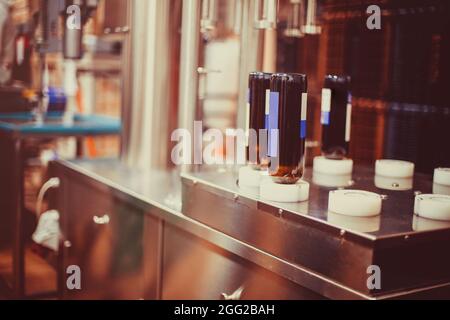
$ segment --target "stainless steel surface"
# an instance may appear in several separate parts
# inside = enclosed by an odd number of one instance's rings
[[[410,297],[449,297],[450,283],[444,279],[440,282],[421,286],[413,286],[375,296],[362,290],[358,290],[318,271],[277,256],[265,249],[274,231],[266,227],[260,235],[262,241],[267,240],[265,245],[257,246],[254,241],[248,242],[241,239],[251,231],[257,231],[270,215],[260,216],[262,221],[250,220],[240,212],[235,212],[242,215],[234,220],[223,215],[222,226],[230,226],[235,235],[227,234],[205,224],[197,221],[181,213],[182,202],[180,180],[177,172],[145,172],[131,169],[114,160],[61,162],[54,164],[66,170],[69,179],[73,177],[82,178],[90,184],[99,187],[129,203],[147,208],[145,211],[169,224],[248,261],[264,268],[303,287],[332,299],[390,299]],[[366,233],[345,231],[325,221],[325,216],[317,212],[316,217],[295,213],[294,214],[313,224],[305,223],[302,229],[305,235],[313,234],[317,237],[308,243],[295,241],[286,244],[286,250],[292,257],[302,253],[306,245],[313,246],[313,250],[306,253],[314,260],[319,262],[325,259],[330,250],[334,250],[334,258],[337,264],[328,266],[329,269],[346,270],[346,277],[353,278],[368,276],[351,268],[355,263],[369,261],[371,257],[367,250],[376,238],[389,240],[376,244],[383,259],[396,263],[396,257],[391,255],[392,242],[390,242],[388,234],[397,237],[398,233],[389,233],[392,228],[388,225],[393,221],[399,220],[398,228],[405,231],[408,239],[398,245],[410,253],[423,254],[423,239],[433,239],[437,247],[443,263],[447,263],[448,257],[442,254],[448,246],[448,229],[440,231],[414,232],[408,231],[407,222],[401,223],[402,217],[407,217],[412,224],[412,214],[393,213],[389,214],[383,213],[381,230],[385,230],[386,234]],[[196,188],[202,189],[206,186],[202,178],[222,176],[230,176],[222,186],[225,190],[229,187],[234,191],[229,198],[225,195],[228,191],[219,190],[220,197],[229,199],[234,202],[234,195],[239,194],[239,201],[245,201],[246,196],[238,190],[232,174],[221,172],[203,172],[195,181]],[[212,206],[204,199],[209,206],[202,212],[213,217],[215,210],[222,214],[225,207],[216,202]],[[273,218],[287,226],[291,223],[286,219],[292,215],[289,209],[283,210],[283,217],[278,217],[279,207]],[[436,270],[439,266],[428,261],[430,265],[415,275],[420,278],[423,273],[436,275]],[[218,294],[232,292],[243,284],[237,282],[235,287],[229,289],[223,288]],[[419,177],[419,184],[424,191],[428,183]],[[356,180],[369,186],[371,178]],[[316,229],[314,223],[326,226],[324,230]],[[295,239],[292,234],[285,234],[285,239]],[[216,184],[209,183],[216,189],[222,182]],[[405,243],[412,245],[412,250],[408,249]],[[247,205],[253,208],[253,203],[247,201]],[[363,173],[368,171],[358,169],[357,172]],[[408,275],[409,269],[402,271]],[[325,203],[327,199],[318,199]],[[337,230],[336,234],[329,230]]]
[[[217,300],[221,299],[228,300],[246,300],[269,299],[281,300],[286,299],[302,300],[307,299],[324,299],[319,295],[314,293],[309,290],[266,270],[206,242],[202,239],[166,223],[164,233],[163,285],[162,298],[168,300],[178,299],[187,300],[197,300],[202,299]],[[223,292],[230,292],[229,295]]]
[[[170,44],[171,37],[169,25],[174,13],[170,11],[173,1],[134,1],[132,5],[131,52],[131,79],[127,77],[127,81],[131,81],[131,87],[127,87],[128,104],[124,105],[127,109],[124,141],[125,147],[124,159],[128,165],[143,168],[147,167],[158,168],[164,168],[168,162],[167,137],[171,135],[168,126],[170,116],[170,97],[173,91],[171,83],[176,83],[170,78],[174,63],[171,59]]]
[[[179,102],[178,113],[178,128],[187,129],[190,133],[194,133],[194,122],[196,119],[198,91],[198,75],[197,70],[199,66],[199,56],[200,34],[199,29],[200,5],[200,0],[184,0],[182,10],[182,28],[180,64]],[[194,149],[194,152],[199,151]]]
[[[262,70],[262,60],[260,34],[260,30],[255,29],[253,25],[253,19],[252,19],[255,1],[244,1],[242,5],[242,11],[240,39],[240,55],[239,88],[238,106],[237,115],[237,128],[245,128],[246,124],[246,110],[245,106],[247,102],[248,82],[248,77],[249,73],[258,70]]]
[[[364,231],[365,227],[364,219],[361,224],[356,223],[352,225],[348,224],[346,217],[330,217],[328,210],[328,196],[330,191],[336,189],[321,187],[312,183],[312,171],[310,167],[306,169],[305,180],[311,182],[310,201],[303,203],[272,203],[259,199],[258,190],[254,188],[238,188],[236,170],[229,170],[224,173],[216,171],[201,171],[190,174],[183,174],[183,177],[211,186],[231,194],[235,193],[269,206],[279,208],[310,220],[322,223],[327,226],[345,230],[359,237],[371,240],[390,238],[401,238],[407,235],[415,235],[441,229],[450,230],[450,224],[436,221],[435,227],[430,230],[414,230],[414,217],[413,212],[415,192],[419,191],[424,194],[432,193],[432,177],[421,174],[415,175],[413,190],[400,192],[380,189],[374,185],[374,170],[366,166],[357,166],[352,177],[353,182],[349,188],[374,192],[382,195],[386,195],[386,199],[383,203],[383,210],[379,220],[379,228],[370,232]]]
[[[161,236],[159,232],[161,221],[145,214],[145,209],[122,200],[101,187],[90,184],[87,179],[73,178],[56,170],[51,172],[61,177],[61,187],[58,198],[54,206],[60,213],[60,222],[64,249],[61,254],[62,265],[59,271],[62,275],[63,298],[68,299],[157,299],[157,273],[159,262],[158,254]],[[65,284],[64,275],[68,267],[74,265],[79,266],[82,273],[81,290],[68,290]],[[105,216],[98,212],[108,212]]]
[[[233,171],[225,172],[207,172],[183,173],[183,213],[211,227],[281,258],[319,273],[355,290],[370,295],[376,296],[400,292],[408,289],[448,282],[450,278],[450,258],[442,255],[450,243],[450,227],[448,223],[438,223],[417,231],[417,218],[413,214],[414,192],[383,191],[374,186],[372,169],[367,167],[356,167],[353,178],[354,182],[351,188],[376,192],[386,195],[381,216],[370,218],[358,218],[339,215],[328,212],[328,197],[330,189],[311,184],[309,202],[286,204],[268,202],[260,199],[257,188],[238,188],[237,177]],[[382,271],[382,288],[373,290],[367,286],[368,268],[373,265],[379,266]],[[415,181],[415,190],[422,190],[428,193],[431,189],[431,177],[417,175]],[[311,182],[311,170],[308,170],[305,178]],[[214,206],[214,210],[208,209]]]

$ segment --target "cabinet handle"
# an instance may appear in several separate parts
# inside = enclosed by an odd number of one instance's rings
[[[93,222],[98,225],[106,225],[110,223],[110,218],[108,214],[106,214],[101,217],[97,216],[94,216],[93,218]]]
[[[227,293],[222,293],[221,296],[223,300],[228,301],[232,301],[241,300],[242,295],[245,288],[242,286],[233,293],[231,295],[225,294]]]

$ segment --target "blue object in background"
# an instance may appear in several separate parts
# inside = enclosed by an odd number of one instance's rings
[[[67,97],[66,96],[62,88],[54,87],[50,87],[48,91],[49,101],[48,112],[64,112],[66,108]]]

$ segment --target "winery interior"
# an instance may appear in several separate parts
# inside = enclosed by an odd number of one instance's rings
[[[450,299],[450,2],[446,0],[0,0],[0,300],[330,300]]]

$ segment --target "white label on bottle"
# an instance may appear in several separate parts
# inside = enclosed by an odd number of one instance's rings
[[[307,119],[308,101],[308,94],[306,93],[302,93],[302,97],[301,114],[301,119],[302,121],[306,121]]]
[[[349,103],[347,104],[346,123],[345,141],[350,143],[351,137],[351,131],[352,113],[352,105],[353,104]]]
[[[322,112],[330,112],[331,110],[331,102],[332,92],[330,89],[324,88],[322,91]]]
[[[246,141],[246,146],[249,146],[249,138],[250,132],[249,134],[250,126],[250,89],[249,89],[247,94],[246,113],[246,123],[245,127]]]
[[[301,113],[300,132],[300,137],[303,139],[305,139],[307,135],[307,112],[308,108],[307,103],[308,96],[307,93],[302,93],[302,98]]]
[[[270,95],[271,93],[269,89],[267,90],[266,90],[265,107],[265,115],[269,115],[270,111]]]
[[[16,61],[18,65],[22,65],[23,62],[25,58],[25,42],[24,37],[20,37],[17,39],[16,46]]]

